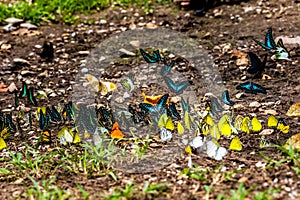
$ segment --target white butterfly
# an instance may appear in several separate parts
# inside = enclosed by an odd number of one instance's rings
[[[168,141],[172,139],[172,132],[164,127],[162,127],[160,133],[160,138],[162,142]]]
[[[220,160],[224,159],[223,158],[228,152],[225,148],[220,146],[213,141],[211,140],[206,143],[206,152],[209,157],[219,161]]]
[[[198,136],[196,137],[190,142],[190,146],[194,148],[201,148],[203,146],[204,142],[202,138],[203,137]]]

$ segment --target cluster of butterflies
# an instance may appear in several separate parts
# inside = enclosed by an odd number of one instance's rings
[[[265,43],[263,43],[255,39],[254,40],[255,42],[266,50],[272,52],[270,53],[275,53],[275,58],[278,60],[286,60],[291,61],[289,52],[285,47],[283,44],[282,38],[278,40],[277,45],[275,42],[272,35],[272,28],[269,28],[265,36]],[[267,57],[266,53],[262,62],[255,53],[251,52],[247,52],[250,59],[250,63],[251,63],[248,69],[247,70],[248,73],[254,75],[254,77],[262,77],[262,75],[266,66]],[[267,94],[266,89],[258,84],[251,82],[247,82],[241,84],[237,86],[237,89],[242,90],[243,90],[248,93],[252,93],[255,94],[260,93]]]

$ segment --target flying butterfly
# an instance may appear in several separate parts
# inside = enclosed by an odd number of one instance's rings
[[[273,38],[272,33],[272,28],[269,28],[265,36],[265,43],[263,43],[255,39],[254,40],[256,43],[262,47],[267,50],[276,50],[276,44]]]
[[[288,133],[289,131],[289,125],[285,125],[287,124],[281,119],[278,120],[274,115],[270,115],[268,119],[268,127],[272,128],[276,128],[276,129],[281,131],[283,133]]]
[[[163,60],[164,64],[164,65],[161,70],[161,74],[162,76],[166,76],[171,70],[174,66],[175,64],[174,60],[173,62],[172,60],[170,64],[167,63],[166,59]]]
[[[222,94],[222,99],[221,97],[222,102],[230,106],[233,106],[234,104],[234,102],[230,100],[229,95],[228,89],[227,91],[226,89]]]
[[[242,149],[242,144],[238,136],[236,136],[231,140],[229,148],[231,150],[237,151],[241,151]]]
[[[140,103],[139,106],[141,109],[147,113],[151,112],[150,113],[150,115],[153,115],[158,117],[159,116],[164,113],[166,105],[169,95],[170,94],[166,94],[161,97],[156,105],[152,105],[147,103]]]
[[[243,83],[237,86],[236,89],[243,90],[247,93],[258,94],[256,93],[261,93],[266,94],[267,92],[265,88],[255,83],[251,82],[247,82]]]
[[[151,55],[147,53],[142,49],[140,49],[140,52],[143,57],[147,63],[155,63],[160,61],[161,60],[161,56],[160,55],[159,50],[155,50],[153,53],[153,55]]]
[[[190,87],[190,82],[188,81],[183,81],[179,83],[174,83],[169,77],[165,76],[163,78],[166,84],[170,90],[174,93],[178,95],[182,93],[184,89],[186,89],[189,85]]]
[[[248,52],[248,57],[249,55],[251,65],[249,67],[247,70],[248,73],[253,74],[257,74],[261,75],[264,70],[266,63],[267,59],[267,55],[264,56],[264,60],[262,61],[261,61],[256,54],[252,52]]]

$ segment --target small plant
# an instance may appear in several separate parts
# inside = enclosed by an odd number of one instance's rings
[[[202,169],[198,166],[196,166],[190,169],[191,168],[184,168],[182,172],[180,172],[184,175],[188,176],[189,178],[196,179],[202,181],[206,181],[207,179],[207,170],[203,169]]]
[[[254,196],[254,200],[272,200],[275,193],[279,192],[279,189],[275,189],[271,187],[269,189],[261,192],[256,192]]]
[[[231,197],[228,199],[233,200],[244,200],[246,197],[248,193],[248,192],[244,186],[243,183],[240,183],[240,184],[237,190],[233,190],[229,191],[231,192]]]
[[[39,181],[34,180],[32,177],[28,176],[28,177],[31,181],[33,185],[28,187],[26,191],[23,195],[24,196],[25,196],[29,199],[42,199],[40,200],[47,199],[67,199],[71,196],[67,192],[61,189],[57,186],[52,183],[54,183],[56,179],[55,177],[51,177],[50,179],[47,179]]]

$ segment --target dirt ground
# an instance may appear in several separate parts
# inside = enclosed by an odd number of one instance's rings
[[[47,88],[56,91],[58,95],[38,102],[42,105],[63,103],[68,101],[72,92],[72,86],[81,63],[87,55],[84,51],[89,51],[111,35],[135,27],[165,27],[183,33],[199,42],[212,56],[214,61],[220,72],[225,85],[230,92],[232,100],[244,106],[237,111],[241,115],[255,114],[266,123],[268,114],[266,110],[276,111],[278,117],[282,117],[286,123],[290,125],[290,133],[284,134],[275,132],[269,139],[274,143],[283,144],[292,135],[300,132],[299,121],[297,117],[292,118],[285,115],[290,106],[294,103],[300,101],[300,96],[299,41],[293,44],[285,43],[286,47],[290,50],[292,61],[273,61],[268,57],[265,73],[270,76],[270,80],[255,79],[246,73],[245,68],[237,66],[238,53],[251,51],[262,57],[266,52],[253,41],[253,39],[264,40],[264,36],[268,28],[272,27],[274,38],[281,37],[289,37],[293,38],[300,35],[299,13],[300,9],[300,4],[293,1],[278,0],[260,1],[250,0],[250,1],[232,5],[223,4],[211,9],[202,17],[194,16],[192,11],[177,11],[175,5],[170,7],[157,6],[152,15],[145,15],[137,8],[128,8],[114,7],[85,18],[84,23],[74,26],[55,24],[40,27],[36,30],[19,29],[9,33],[0,32],[0,41],[3,48],[0,49],[0,80],[9,86],[13,81],[19,89],[22,85],[21,79],[31,80],[31,85],[37,85],[37,88]],[[218,194],[230,195],[230,189],[237,189],[241,181],[250,193],[249,199],[252,199],[255,192],[268,190],[270,187],[282,189],[274,195],[274,199],[293,199],[300,198],[300,184],[299,177],[292,168],[290,162],[267,168],[263,167],[267,162],[260,153],[279,161],[283,157],[282,152],[273,148],[259,149],[259,136],[243,134],[240,138],[243,144],[243,148],[241,152],[230,151],[222,161],[216,161],[209,158],[198,156],[193,156],[193,162],[200,167],[207,170],[206,180],[201,181],[181,175],[181,171],[187,166],[187,157],[183,156],[165,168],[144,174],[133,174],[115,171],[119,181],[115,181],[109,176],[101,176],[89,177],[79,174],[60,174],[56,184],[62,187],[78,193],[75,182],[80,183],[92,198],[97,198],[99,194],[107,194],[116,187],[124,187],[132,178],[135,184],[142,184],[147,180],[154,182],[167,182],[167,189],[158,194],[157,199],[216,199]],[[235,96],[241,92],[234,88],[240,83],[252,80],[267,88],[267,94],[244,94],[241,99]],[[24,191],[24,185],[29,184],[28,180],[21,184],[14,184],[14,180],[0,180],[0,193],[11,198]],[[42,45],[46,39],[53,42],[55,48],[54,60],[48,63],[38,55],[42,50],[35,45]],[[13,108],[14,103],[14,94],[0,93],[0,106],[1,110]],[[26,60],[30,63],[13,64],[14,58],[21,58]],[[255,101],[262,103],[260,107],[250,107],[249,104]],[[208,194],[204,185],[212,185],[212,191]],[[9,140],[8,144],[18,146],[19,139],[15,142]],[[229,178],[224,175],[224,171],[234,174]],[[3,44],[11,45],[9,49],[4,49]],[[154,197],[147,195],[145,199]],[[65,72],[58,74],[58,70]],[[70,38],[71,33],[75,36]],[[274,102],[269,104],[265,102]]]

